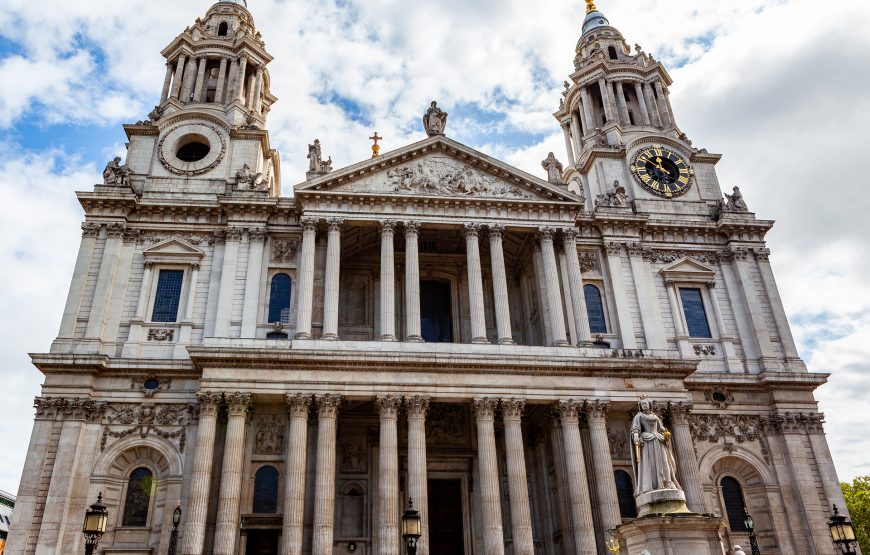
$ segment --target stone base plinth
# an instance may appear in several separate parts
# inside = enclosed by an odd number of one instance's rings
[[[663,489],[647,492],[636,497],[636,504],[638,508],[638,516],[642,517],[653,514],[691,513],[686,504],[685,495],[682,491],[674,489]]]
[[[631,522],[623,525],[612,531],[613,536],[619,539],[622,547],[621,555],[639,555],[645,550],[654,555],[722,555],[724,549],[720,534],[724,531],[725,523],[723,518],[689,513],[685,514],[653,515],[638,518]]]

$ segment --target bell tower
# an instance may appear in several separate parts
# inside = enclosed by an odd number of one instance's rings
[[[664,66],[636,44],[633,51],[620,32],[597,7],[593,0],[587,0],[586,12],[574,59],[574,71],[566,81],[559,109],[554,115],[562,127],[569,163],[563,178],[576,190],[582,185],[589,211],[603,203],[605,207],[630,208],[643,213],[693,213],[699,216],[708,216],[722,197],[713,167],[720,157],[694,148],[688,138],[677,126],[667,89],[673,82]]]
[[[270,79],[267,66],[272,60],[244,0],[218,2],[174,39],[161,53],[166,59],[166,71],[159,103],[146,120],[124,126],[129,139],[127,166],[132,173],[131,184],[137,195],[153,191],[189,192],[222,194],[237,191],[267,192],[272,196],[280,195],[280,166],[278,153],[270,148],[266,127],[269,111],[277,99],[270,91]]]

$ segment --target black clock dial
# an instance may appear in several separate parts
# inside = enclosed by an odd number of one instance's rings
[[[677,153],[660,145],[652,145],[636,154],[631,166],[631,171],[637,181],[647,190],[654,194],[668,198],[679,196],[687,192],[690,188],[693,171],[686,161]]]

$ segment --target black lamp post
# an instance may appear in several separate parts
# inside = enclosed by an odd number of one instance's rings
[[[86,539],[85,550],[86,555],[93,555],[96,547],[99,541],[106,531],[108,518],[108,509],[102,502],[102,495],[100,491],[97,501],[86,510],[82,531]]]
[[[409,499],[408,507],[404,512],[401,519],[402,531],[402,536],[405,541],[407,551],[407,555],[416,555],[418,540],[422,534],[422,518],[420,512],[413,508],[413,499]]]
[[[182,512],[180,500],[177,506],[174,510],[172,519],[173,527],[171,533],[168,551],[168,555],[176,555],[178,534],[178,526],[181,520]]]
[[[761,555],[758,545],[756,536],[754,530],[754,521],[749,513],[747,508],[744,508],[744,524],[748,532],[751,548],[751,555]]]
[[[840,549],[844,555],[854,555],[857,553],[852,549],[856,542],[856,535],[852,524],[846,516],[840,514],[836,505],[834,503],[833,508],[834,513],[828,523],[833,541]]]

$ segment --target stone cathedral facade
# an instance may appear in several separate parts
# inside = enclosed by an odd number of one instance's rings
[[[101,491],[111,518],[98,552],[116,555],[166,554],[172,537],[172,511],[181,506],[178,554],[404,554],[398,523],[410,497],[425,519],[420,555],[606,555],[605,540],[648,534],[635,504],[630,422],[643,395],[666,424],[686,502],[719,550],[747,542],[742,508],[752,512],[762,554],[835,554],[826,525],[832,503],[845,507],[813,392],[827,376],[808,373],[796,349],[764,244],[773,223],[752,213],[738,188],[724,198],[714,169],[721,156],[695,147],[679,127],[667,95],[671,79],[662,64],[627,41],[590,2],[556,117],[565,137],[564,163],[551,154],[542,163],[546,178],[528,174],[449,138],[448,114],[433,102],[423,119],[428,138],[337,170],[314,142],[307,176],[282,176],[279,154],[271,147],[267,122],[274,97],[267,67],[272,60],[244,0],[217,2],[163,50],[167,69],[160,103],[145,121],[127,125],[128,157],[108,163],[102,184],[78,195],[87,217],[59,334],[48,352],[31,356],[44,378],[7,549],[8,554],[65,554],[82,552],[81,516]],[[676,541],[667,553],[701,553]]]

